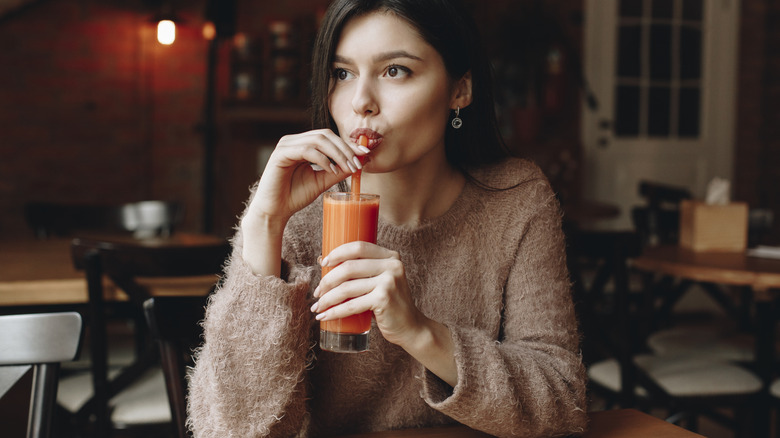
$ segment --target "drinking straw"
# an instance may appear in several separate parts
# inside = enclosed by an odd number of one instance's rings
[[[358,169],[351,177],[351,192],[358,200],[357,196],[360,194],[361,186],[361,178],[362,170]],[[364,135],[359,136],[359,143],[361,146],[368,147],[368,138]]]

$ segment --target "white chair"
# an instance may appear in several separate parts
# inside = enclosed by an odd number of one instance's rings
[[[745,363],[753,362],[755,358],[755,340],[753,336],[733,330],[725,326],[704,325],[702,326],[679,326],[654,332],[647,338],[647,345],[653,353],[660,356],[675,357],[688,355],[704,359]]]
[[[49,313],[0,316],[0,396],[4,395],[10,388],[32,368],[33,372],[33,382],[27,430],[27,438],[42,438],[50,436],[54,409],[57,392],[59,363],[73,360],[77,353],[82,331],[82,318],[77,312],[64,312],[62,313]]]

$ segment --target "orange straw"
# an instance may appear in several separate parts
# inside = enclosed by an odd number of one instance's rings
[[[351,193],[355,196],[360,195],[361,185],[361,178],[362,170],[358,169],[351,177]],[[361,146],[368,147],[368,138],[364,135],[359,136],[359,143]]]

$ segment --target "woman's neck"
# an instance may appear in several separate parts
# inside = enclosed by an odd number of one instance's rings
[[[445,161],[434,169],[428,168],[424,172],[411,168],[406,168],[393,172],[378,174],[363,174],[363,192],[380,194],[380,215],[384,221],[397,225],[416,225],[424,220],[440,216],[446,213],[460,195],[466,180],[463,174],[454,168]]]

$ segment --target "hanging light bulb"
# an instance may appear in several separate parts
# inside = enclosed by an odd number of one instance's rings
[[[157,29],[157,36],[158,42],[164,45],[171,45],[175,41],[176,33],[176,26],[173,20],[167,19],[163,19],[158,22]]]

